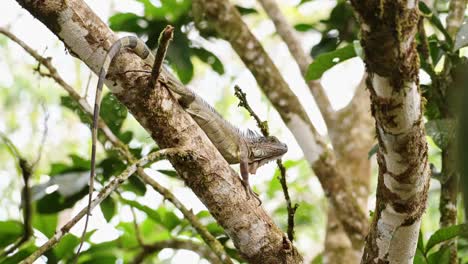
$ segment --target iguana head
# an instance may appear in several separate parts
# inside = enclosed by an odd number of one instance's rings
[[[250,174],[255,174],[257,169],[268,162],[276,160],[282,157],[288,150],[287,145],[279,141],[276,137],[272,136],[266,137],[258,137],[253,140],[249,141],[249,159],[248,168]]]

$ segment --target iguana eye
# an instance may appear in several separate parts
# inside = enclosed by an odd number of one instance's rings
[[[253,151],[253,155],[256,157],[261,157],[263,155],[263,151],[260,149],[254,149]]]

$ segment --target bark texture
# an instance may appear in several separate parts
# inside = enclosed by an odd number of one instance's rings
[[[365,76],[356,91],[355,95],[349,105],[332,115],[333,121],[328,129],[330,138],[334,147],[334,151],[337,155],[339,168],[348,176],[346,180],[348,185],[355,195],[358,204],[366,213],[369,192],[369,188],[371,172],[371,164],[368,158],[368,153],[375,141],[373,124],[370,112],[370,103],[369,94],[365,87]],[[353,248],[349,239],[345,234],[343,228],[337,220],[336,212],[331,208],[328,213],[327,229],[324,254],[326,263],[360,263],[362,254],[362,248]]]
[[[412,263],[416,248],[421,217],[425,210],[429,183],[429,172],[427,158],[427,146],[422,115],[422,101],[418,79],[419,59],[416,49],[415,38],[419,18],[418,1],[391,1],[351,0],[352,4],[360,19],[362,45],[365,53],[368,76],[367,83],[371,96],[372,112],[376,121],[377,137],[379,141],[378,161],[379,165],[379,172],[376,207],[370,232],[367,238],[362,263]]]
[[[242,256],[250,263],[299,263],[303,260],[296,250],[255,199],[247,199],[239,177],[222,157],[203,132],[183,109],[179,106],[166,89],[154,90],[148,87],[149,76],[140,72],[122,73],[128,70],[141,70],[145,68],[142,61],[135,55],[127,53],[118,56],[112,65],[107,80],[107,85],[123,104],[125,104],[139,122],[162,148],[177,147],[198,153],[192,157],[183,159],[177,156],[169,160],[186,183],[202,201],[231,238]],[[62,40],[69,51],[88,65],[94,72],[98,71],[107,50],[117,37],[82,0],[49,0],[39,1],[17,0],[17,2],[43,23]],[[159,83],[163,88],[165,83]]]
[[[349,190],[345,179],[347,175],[343,174],[338,167],[335,155],[316,131],[298,99],[293,93],[260,43],[250,31],[247,25],[242,21],[241,16],[237,10],[228,0],[194,0],[192,5],[196,24],[200,31],[207,33],[213,33],[229,42],[256,79],[261,89],[279,113],[283,120],[296,138],[313,170],[319,179],[326,194],[330,200],[332,205],[337,211],[337,215],[346,232],[352,241],[355,248],[361,248],[363,240],[367,232],[367,217],[356,201],[355,195]]]

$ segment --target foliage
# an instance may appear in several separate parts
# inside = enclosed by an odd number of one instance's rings
[[[420,233],[415,258],[413,264],[441,264],[450,263],[450,253],[449,248],[445,246],[441,246],[437,249],[436,246],[455,238],[459,236],[465,237],[468,236],[468,224],[460,224],[462,225],[451,226],[446,228],[442,228],[436,231],[429,239],[425,244],[422,237],[422,233]]]
[[[85,236],[86,246],[77,263],[129,263],[141,250],[141,243],[148,245],[155,242],[174,238],[191,240],[202,243],[201,237],[180,212],[167,202],[149,204],[147,198],[155,193],[134,175],[114,194],[103,201],[94,212],[101,212],[106,222],[118,231],[118,237],[99,242],[96,230],[89,231]],[[31,224],[36,236],[31,238],[8,258],[0,257],[0,263],[17,263],[36,250],[43,239],[52,237],[58,228],[63,213],[72,208],[78,208],[77,203],[87,195],[90,162],[87,153],[67,145],[60,148],[60,158],[47,158],[44,167],[36,172],[31,186],[33,210]],[[190,0],[134,0],[143,6],[143,14],[127,13],[117,13],[108,20],[112,30],[130,32],[147,39],[146,43],[152,49],[156,48],[159,33],[168,23],[174,26],[176,36],[170,46],[167,57],[169,63],[183,83],[189,83],[197,72],[195,59],[203,62],[219,75],[225,74],[225,65],[214,53],[192,37],[196,31],[193,25]],[[466,85],[466,79],[460,79],[456,76],[466,75],[466,62],[458,57],[460,49],[467,46],[468,27],[466,22],[452,41],[440,20],[440,10],[420,2],[420,9],[432,30],[427,38],[429,56],[432,64],[422,58],[420,68],[430,75],[430,82],[421,87],[427,99],[425,106],[426,132],[441,150],[456,136],[457,128],[454,120],[443,117],[450,99],[445,90]],[[331,9],[327,18],[315,23],[300,21],[295,26],[296,31],[320,34],[320,41],[311,48],[310,54],[315,60],[309,67],[307,75],[308,80],[318,80],[325,72],[339,63],[362,54],[358,40],[358,30],[356,18],[348,1],[338,0]],[[310,182],[315,180],[308,164],[304,159],[285,160],[284,165],[288,170],[288,175],[294,175],[288,182],[294,200],[299,202],[296,218],[296,233],[317,243],[322,240],[326,222],[326,202],[323,195],[312,192]],[[3,124],[14,132],[25,121],[35,123],[32,114],[27,121],[23,116],[11,117],[8,112],[22,108],[19,102],[38,102],[37,98],[45,98],[46,103],[54,103],[47,91],[54,88],[37,89],[31,76],[31,67],[14,72],[14,81],[10,88],[0,84],[0,98]],[[431,231],[421,232],[414,263],[447,263],[448,251],[442,242],[457,238],[459,256],[464,262],[468,262],[468,245],[466,224],[439,229],[424,242],[424,237]],[[102,100],[101,116],[116,136],[129,147],[130,152],[137,158],[158,148],[145,149],[128,123],[131,118],[127,110],[111,93],[107,93]],[[128,164],[102,134],[98,134],[101,147],[98,154],[96,191],[98,191],[114,177],[123,172]],[[264,186],[256,186],[271,204],[265,203],[274,220],[285,231],[287,226],[286,217],[287,212],[283,203],[282,190],[278,179],[279,171],[275,170]],[[73,234],[67,234],[58,245],[45,254],[49,263],[71,263],[80,239]],[[231,257],[241,261],[228,236],[207,210],[195,214],[211,234],[222,243]],[[19,217],[11,217],[0,222],[0,250],[19,240],[25,231]],[[62,109],[53,111],[73,115],[76,120],[89,128],[91,119],[73,98],[64,95],[56,96]],[[153,168],[166,180],[179,185],[177,171],[158,165]],[[238,101],[229,93],[216,105],[225,113]],[[248,15],[257,19],[262,16],[253,8],[236,6],[242,15]],[[447,60],[452,64],[452,70],[443,76],[436,67]],[[157,253],[147,258],[148,263],[163,263]],[[325,254],[319,253],[311,263],[322,263]],[[0,49],[7,49],[7,40],[0,36]],[[376,144],[365,158],[370,158],[379,150]],[[301,0],[298,6],[312,4],[313,0]],[[130,208],[136,212],[136,221],[130,213]],[[424,40],[420,35],[417,42],[420,46]],[[77,145],[90,144],[82,140]],[[19,190],[20,184],[11,185]],[[428,217],[436,218],[431,211]],[[0,159],[7,156],[0,152]],[[211,39],[217,36],[201,36]],[[439,194],[433,191],[432,197]],[[29,150],[28,146],[21,148]]]
[[[152,49],[157,48],[158,38],[160,33],[168,23],[175,27],[174,35],[176,36],[168,49],[167,58],[170,63],[183,83],[187,83],[193,78],[194,72],[194,67],[190,57],[196,57],[210,66],[213,70],[219,74],[224,74],[224,67],[219,58],[210,51],[200,46],[189,39],[188,34],[193,30],[192,19],[190,12],[191,8],[191,0],[185,0],[180,1],[174,0],[167,0],[161,1],[161,5],[157,6],[151,1],[147,0],[136,0],[144,5],[144,15],[140,16],[133,13],[118,13],[112,16],[109,20],[110,26],[113,30],[118,31],[135,32],[139,37],[147,36],[147,45]],[[251,13],[255,11],[245,8],[241,10],[245,13]]]

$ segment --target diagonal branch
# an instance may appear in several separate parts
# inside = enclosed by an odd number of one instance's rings
[[[223,246],[201,223],[191,210],[187,209],[172,193],[172,192],[154,180],[141,168],[137,168],[138,175],[142,181],[151,186],[167,200],[174,204],[176,208],[180,210],[184,216],[191,224],[200,235],[204,241],[213,251],[218,257],[226,263],[232,263]],[[42,63],[50,72],[46,76],[51,78],[64,88],[68,93],[78,104],[81,109],[91,118],[93,113],[91,108],[87,102],[61,77],[49,59],[44,58],[6,29],[0,28],[0,33],[4,34],[17,43],[38,61]],[[131,163],[137,162],[137,160],[129,150],[128,146],[121,142],[113,133],[104,121],[100,120],[98,126],[105,136],[126,160]],[[12,148],[12,152],[18,153],[16,147],[9,141]],[[43,75],[45,73],[38,72]]]
[[[218,36],[228,41],[247,67],[251,71],[262,91],[270,101],[294,136],[302,149],[306,158],[319,180],[332,205],[338,212],[339,219],[351,240],[354,248],[361,248],[367,231],[368,222],[365,214],[357,202],[346,182],[345,176],[337,166],[336,156],[323,138],[319,135],[298,99],[281,75],[279,71],[260,43],[251,32],[247,25],[243,22],[240,14],[234,6],[227,0],[193,0],[192,8],[195,19],[195,23],[202,33],[215,31]]]
[[[275,0],[259,0],[263,8],[273,22],[279,35],[286,44],[289,50],[299,67],[301,73],[305,81],[309,65],[312,63],[312,59],[304,50],[293,27],[289,23],[281,11]],[[334,112],[329,100],[324,89],[319,80],[315,80],[313,81],[306,81],[309,88],[325,121],[326,125],[330,128],[334,119]]]
[[[185,156],[187,157],[193,155],[185,151],[175,148],[169,148],[154,152],[134,163],[125,169],[120,175],[116,177],[99,192],[96,198],[92,200],[90,208],[93,209],[98,205],[123,183],[134,173],[137,171],[137,168],[142,167],[148,164],[165,158],[171,156]],[[22,264],[31,264],[39,257],[59,242],[81,218],[85,216],[87,212],[87,208],[83,208],[79,213],[63,226],[60,230],[55,233],[56,234],[32,254],[27,258],[20,263]]]

